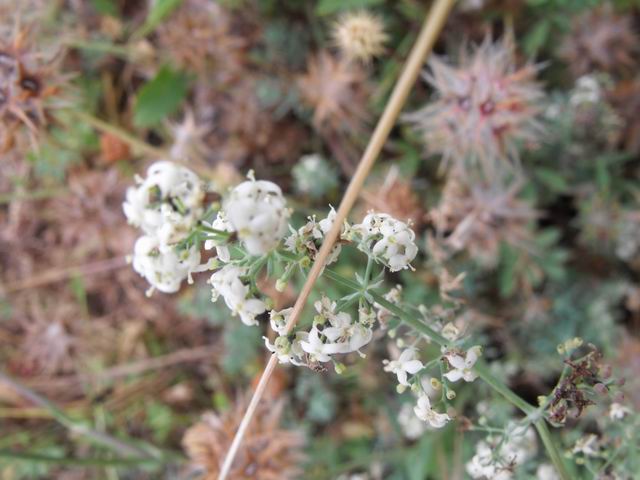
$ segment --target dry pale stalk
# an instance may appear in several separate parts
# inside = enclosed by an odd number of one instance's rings
[[[373,133],[337,211],[333,226],[325,238],[312,267],[293,308],[287,327],[287,333],[294,327],[300,316],[315,283],[339,235],[343,223],[354,204],[372,167],[389,135],[408,96],[418,76],[427,55],[431,50],[446,20],[455,0],[436,0],[425,21],[380,119]],[[225,480],[230,470],[245,433],[277,363],[277,355],[272,355],[263,373],[245,414],[240,424],[224,462],[218,480]]]

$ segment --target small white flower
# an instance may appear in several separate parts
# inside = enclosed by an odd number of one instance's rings
[[[286,206],[286,202],[279,187],[271,181],[256,181],[250,172],[249,180],[240,184],[233,189],[224,204],[224,210],[226,217],[237,233],[249,253],[253,255],[263,255],[274,249],[287,231],[287,223],[290,213]]]
[[[611,420],[619,420],[623,419],[627,415],[632,413],[631,409],[619,403],[615,402],[611,404],[609,412],[609,416]]]
[[[427,425],[416,416],[413,410],[413,406],[409,403],[403,403],[398,415],[398,422],[405,437],[411,440],[415,440],[421,437],[427,429]]]
[[[417,417],[426,422],[434,428],[442,428],[450,421],[450,417],[446,414],[437,412],[432,409],[429,398],[425,393],[417,399],[417,405],[414,407],[414,411]]]
[[[561,480],[555,469],[552,465],[548,464],[542,464],[537,468],[536,475],[537,480]]]
[[[409,374],[415,374],[419,371],[424,368],[424,366],[421,361],[417,359],[417,350],[414,348],[408,348],[402,352],[397,360],[383,360],[384,365],[385,363],[384,371],[391,372],[397,375],[398,381],[401,385],[410,386],[407,380]]]
[[[513,477],[513,468],[522,464],[535,455],[537,450],[536,436],[534,430],[528,425],[521,425],[511,422],[506,426],[504,436],[488,436],[485,441],[477,442],[475,455],[466,465],[467,472],[473,479],[492,479],[507,480]]]
[[[414,242],[415,234],[408,225],[386,214],[380,214],[370,213],[364,218],[362,223],[353,226],[353,230],[361,235],[363,243],[361,247],[383,261],[393,273],[410,267],[410,263],[417,255],[418,249]]]
[[[226,241],[219,238],[213,238],[205,240],[204,247],[207,251],[215,247],[217,256],[222,262],[230,262],[230,253],[229,248],[226,244]],[[233,227],[228,220],[227,220],[223,211],[219,211],[216,218],[209,227],[216,230],[227,232],[234,232]]]
[[[335,221],[336,213],[332,206],[327,218],[317,222],[315,216],[308,218],[308,222],[297,230],[293,229],[290,225],[291,234],[285,239],[284,243],[287,250],[295,253],[307,255],[311,258],[315,258],[324,238],[331,228]],[[325,265],[328,265],[336,261],[341,251],[341,247],[340,243],[336,243],[333,248],[326,261]]]
[[[569,103],[573,106],[578,106],[586,104],[595,104],[599,102],[602,96],[602,88],[596,77],[593,75],[585,75],[577,79],[576,84],[569,98]]]
[[[474,479],[509,480],[512,476],[511,472],[500,464],[500,458],[494,458],[494,454],[498,455],[486,442],[480,441],[476,446],[475,454],[466,465],[466,472]]]
[[[331,354],[338,353],[335,347],[335,344],[328,345],[322,342],[319,331],[314,326],[310,331],[306,340],[300,343],[302,349],[312,357],[315,361],[322,362],[327,362],[331,360]]]
[[[212,293],[212,300],[216,301],[221,295],[233,315],[238,315],[243,323],[247,325],[257,325],[256,316],[266,312],[266,305],[262,300],[250,296],[250,286],[243,283],[241,278],[247,274],[248,269],[245,267],[240,267],[232,265],[226,265],[222,268],[211,275],[210,282],[213,288]]]
[[[307,364],[304,360],[305,352],[300,344],[308,339],[308,332],[297,332],[292,342],[285,336],[279,336],[272,345],[267,337],[263,337],[267,349],[276,354],[278,358],[279,363],[284,364],[290,363],[296,366],[306,366]]]
[[[480,346],[471,347],[464,356],[454,352],[449,352],[444,355],[453,369],[443,375],[447,378],[450,382],[456,382],[463,378],[467,382],[471,382],[475,380],[478,375],[472,371],[472,370],[482,351]]]
[[[598,437],[594,434],[589,434],[582,437],[577,440],[572,451],[574,453],[581,453],[586,456],[598,456]]]
[[[178,291],[183,280],[189,277],[190,273],[199,270],[200,254],[195,247],[178,252],[174,247],[162,245],[156,237],[145,235],[136,240],[132,262],[133,268],[151,284],[153,288],[165,293],[173,293]]]
[[[286,331],[286,325],[293,310],[293,308],[287,308],[280,311],[272,310],[270,312],[270,324],[273,330],[277,332],[280,335],[285,335]]]
[[[203,213],[203,203],[205,191],[202,183],[194,172],[177,164],[167,161],[160,161],[153,164],[148,168],[146,179],[137,178],[138,185],[128,189],[123,209],[129,223],[142,229],[146,235],[157,236],[164,246],[181,240]]]

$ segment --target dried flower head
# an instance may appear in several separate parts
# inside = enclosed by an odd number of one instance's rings
[[[25,129],[33,147],[36,142],[36,135],[48,122],[48,108],[51,104],[50,100],[60,94],[60,85],[64,78],[57,74],[58,60],[61,57],[36,50],[30,41],[30,31],[16,24],[11,36],[0,30],[0,154],[12,149],[18,139],[17,135]]]
[[[204,161],[210,154],[209,148],[205,142],[205,137],[209,132],[209,128],[206,124],[202,124],[197,121],[193,113],[190,111],[185,114],[182,122],[169,124],[173,141],[169,154],[171,158],[179,162],[187,162]]]
[[[487,175],[494,174],[498,163],[518,160],[521,143],[536,144],[543,130],[536,118],[540,111],[539,102],[544,93],[534,78],[538,68],[530,63],[521,68],[516,68],[514,46],[507,40],[492,43],[487,39],[471,53],[462,52],[458,66],[453,66],[436,57],[430,61],[430,72],[425,75],[425,79],[436,91],[436,98],[420,110],[405,117],[419,129],[429,153],[442,155],[445,164],[479,164]]]
[[[244,438],[228,478],[233,479],[282,480],[300,478],[299,464],[303,458],[301,450],[303,438],[300,433],[280,428],[281,418],[284,404],[279,402],[275,404],[262,403]],[[201,473],[200,480],[217,480],[222,463],[246,408],[248,402],[238,401],[232,409],[220,415],[212,413],[205,414],[200,422],[188,429],[183,438],[183,446],[191,460],[193,473]]]
[[[590,345],[591,350],[588,354],[578,360],[564,359],[568,369],[568,374],[563,377],[552,393],[548,408],[549,418],[554,424],[565,424],[567,417],[579,418],[587,407],[594,404],[592,392],[604,389],[604,394],[608,393],[608,389],[604,386],[602,376],[602,354]]]
[[[640,153],[640,79],[619,82],[609,96],[610,101],[616,109],[618,114],[622,119],[622,142],[626,150],[636,154]]]
[[[634,57],[638,50],[640,40],[634,31],[631,16],[616,15],[609,3],[590,10],[575,18],[571,30],[562,45],[559,52],[561,57],[568,62],[572,74],[577,77],[598,70],[614,73],[620,73],[631,70],[636,63]]]
[[[393,167],[383,179],[375,183],[361,195],[365,201],[365,211],[374,210],[391,215],[392,217],[405,220],[410,220],[414,230],[418,232],[425,221],[426,213],[421,200],[410,182],[400,176],[397,168]]]
[[[269,168],[272,164],[291,165],[299,159],[300,150],[308,138],[308,131],[298,122],[289,117],[281,118],[274,112],[272,107],[266,106],[261,101],[257,93],[260,89],[261,81],[253,75],[248,75],[226,86],[224,91],[220,91],[210,85],[199,82],[195,87],[194,108],[198,125],[203,125],[208,123],[212,125],[212,129],[206,136],[208,151],[207,159],[247,166],[259,172],[264,168]]]
[[[339,132],[350,131],[361,132],[369,116],[366,109],[366,76],[364,71],[358,66],[333,56],[324,51],[312,57],[309,61],[307,72],[300,78],[298,82],[303,102],[314,109],[313,122],[315,127],[321,131]]]
[[[233,20],[229,12],[215,2],[207,0],[186,0],[170,18],[157,29],[159,47],[162,51],[166,51],[173,60],[179,67],[200,73],[207,72],[207,81],[220,85],[227,84],[237,78],[242,72],[245,62],[246,40],[233,32],[232,26]]]
[[[501,242],[523,246],[529,244],[530,236],[528,225],[537,215],[535,210],[526,202],[518,198],[521,185],[517,183],[506,189],[495,187],[490,188],[479,185],[470,186],[466,184],[456,175],[452,175],[445,186],[439,206],[430,212],[430,216],[435,226],[437,233],[443,244],[454,252],[466,249],[473,258],[486,265],[493,265],[497,261]]]
[[[385,52],[384,44],[388,41],[388,36],[385,31],[382,19],[378,16],[368,11],[362,10],[363,11],[349,12],[343,14],[335,24],[332,32],[334,41],[344,55],[351,60],[358,60],[366,63]]]

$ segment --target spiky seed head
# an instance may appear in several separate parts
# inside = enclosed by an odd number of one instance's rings
[[[284,403],[279,402],[262,403],[255,418],[250,427],[239,450],[228,478],[233,479],[257,478],[286,480],[300,477],[299,465],[303,458],[302,452],[303,438],[299,432],[282,429],[280,425]],[[240,401],[228,411],[220,415],[211,413],[205,414],[199,422],[187,430],[183,438],[183,446],[191,461],[193,469],[202,473],[201,480],[217,480],[222,463],[247,406],[247,402]]]
[[[370,62],[373,58],[381,55],[385,50],[385,44],[388,40],[388,36],[385,30],[383,21],[380,17],[366,10],[348,12],[342,15],[334,25],[332,33],[333,39],[340,50],[348,59],[360,61],[366,63]]]
[[[11,34],[0,31],[0,153],[5,153],[13,149],[26,131],[31,144],[35,144],[36,136],[49,119],[49,108],[53,106],[52,99],[60,99],[61,85],[67,79],[59,74],[58,67],[62,56],[57,52],[49,53],[37,50],[31,41],[31,29],[22,27],[17,23]]]
[[[362,132],[369,116],[366,108],[367,94],[366,73],[357,65],[331,55],[327,51],[323,51],[309,59],[306,73],[300,77],[298,82],[302,101],[314,110],[313,119],[314,126],[320,131],[339,132]]]
[[[472,185],[465,181],[466,175],[461,171],[454,171],[449,177],[443,191],[439,206],[431,211],[430,215],[443,246],[451,252],[466,250],[472,258],[484,266],[490,267],[495,265],[498,260],[501,242],[504,242],[524,249],[533,242],[529,226],[538,216],[536,210],[527,202],[519,197],[522,185],[519,181],[507,187],[497,185],[488,186],[477,183]]]
[[[430,71],[425,74],[425,79],[435,90],[434,99],[423,108],[404,117],[416,126],[423,137],[428,153],[441,155],[446,166],[452,164],[464,167],[477,164],[485,174],[493,176],[507,165],[518,161],[520,148],[524,144],[537,144],[544,129],[536,118],[540,112],[540,101],[544,94],[542,89],[535,79],[538,67],[530,64],[520,68],[516,67],[514,47],[510,41],[504,40],[493,43],[488,39],[470,52],[463,52],[457,65],[453,65],[438,57],[433,58],[429,63]]]

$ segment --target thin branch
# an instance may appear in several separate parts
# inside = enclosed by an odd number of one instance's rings
[[[383,147],[418,76],[427,55],[431,50],[456,0],[436,0],[425,20],[419,35],[411,51],[400,76],[388,101],[336,213],[336,217],[331,229],[325,237],[314,263],[296,301],[285,331],[290,332],[299,319],[315,283],[325,265],[327,259],[339,235],[343,223],[354,204],[370,171]],[[219,475],[219,480],[226,480],[247,428],[253,416],[277,363],[277,357],[272,355],[262,375],[258,385],[227,454]]]
[[[91,442],[108,448],[113,451],[125,456],[139,458],[147,458],[153,460],[162,461],[163,454],[155,447],[144,449],[125,441],[120,440],[102,432],[97,431],[90,428],[85,424],[77,421],[70,417],[62,410],[47,399],[0,371],[0,382],[4,383],[10,387],[17,393],[32,403],[41,407],[49,411],[54,419],[72,433],[86,437]]]
[[[118,378],[140,375],[155,370],[166,370],[182,363],[186,363],[197,362],[214,358],[219,351],[219,347],[214,345],[186,348],[164,355],[150,358],[126,364],[117,365],[100,372],[92,374],[81,374],[62,377],[44,381],[33,381],[28,384],[31,387],[40,389],[44,388],[63,389],[68,390],[74,388],[79,384],[97,382],[105,382],[120,379]]]
[[[159,148],[153,146],[139,139],[132,134],[121,128],[110,124],[85,112],[74,110],[69,110],[69,112],[80,120],[89,124],[98,130],[115,136],[126,143],[128,143],[133,149],[152,157],[161,158],[166,157],[166,152]]]
[[[9,450],[0,449],[0,458],[3,458],[14,461],[19,461],[31,463],[44,463],[69,466],[114,466],[118,467],[131,466],[156,465],[158,460],[147,458],[135,458],[131,457],[121,458],[85,458],[63,457],[57,457],[35,453],[17,452]]]
[[[56,268],[48,270],[36,276],[17,281],[9,284],[4,287],[0,286],[0,293],[14,293],[21,290],[35,288],[65,280],[74,276],[85,276],[98,274],[118,269],[127,265],[126,261],[124,257],[116,257],[94,262],[83,265],[71,267]]]

